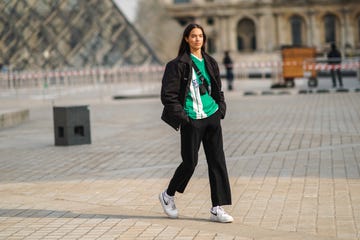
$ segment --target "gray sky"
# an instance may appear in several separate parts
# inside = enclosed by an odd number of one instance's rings
[[[138,0],[114,0],[114,2],[118,5],[121,10],[125,15],[130,22],[132,22],[135,20],[137,4],[138,4]]]

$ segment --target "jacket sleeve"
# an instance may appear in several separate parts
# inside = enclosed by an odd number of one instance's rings
[[[224,119],[226,114],[226,104],[224,94],[222,90],[222,84],[220,76],[220,73],[218,65],[214,59],[213,62],[213,67],[215,80],[217,84],[218,89],[216,90],[218,91],[215,96],[216,99],[214,100],[218,103],[219,107],[219,110],[221,114],[221,118]]]
[[[185,122],[189,122],[189,119],[184,110],[181,102],[180,101],[180,90],[182,78],[179,72],[178,66],[176,62],[170,61],[166,66],[162,80],[161,95],[161,101],[164,107],[161,118],[164,121],[176,130],[178,130],[180,125]]]

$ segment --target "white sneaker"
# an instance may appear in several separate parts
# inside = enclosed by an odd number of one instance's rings
[[[216,207],[214,207],[210,210],[211,214],[210,218],[211,220],[212,221],[224,223],[228,223],[233,222],[233,217],[226,213],[222,207],[218,206]]]
[[[163,208],[164,212],[171,218],[178,218],[178,211],[175,205],[174,198],[167,195],[165,191],[159,194],[159,199]]]

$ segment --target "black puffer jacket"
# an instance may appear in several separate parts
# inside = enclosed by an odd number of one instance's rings
[[[161,96],[161,100],[164,107],[161,118],[163,120],[176,130],[178,130],[180,125],[190,121],[184,109],[185,99],[189,91],[192,74],[191,59],[189,54],[186,53],[178,57],[167,63],[162,81]],[[223,92],[221,90],[221,82],[219,70],[217,62],[209,55],[203,52],[202,54],[205,61],[205,65],[211,80],[211,96],[216,101],[219,106],[219,110],[223,118],[225,117],[226,109],[226,105]]]

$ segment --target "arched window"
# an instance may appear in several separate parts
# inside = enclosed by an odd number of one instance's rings
[[[212,54],[216,52],[215,39],[211,37],[208,37],[207,40],[207,49],[210,54]]]
[[[336,16],[333,14],[326,14],[324,18],[325,38],[325,43],[332,43],[336,42]]]
[[[238,36],[237,39],[237,48],[239,51],[244,50],[244,45],[243,40],[241,36]]]
[[[176,4],[181,3],[188,3],[191,1],[189,0],[174,0],[175,5]]]
[[[296,16],[296,15],[290,18],[291,29],[292,39],[292,45],[299,46],[303,45],[303,34],[304,24],[303,20],[300,16]]]
[[[252,51],[256,50],[256,35],[255,26],[254,22],[250,19],[249,18],[245,18],[241,20],[240,20],[237,26],[237,47],[238,51]]]

